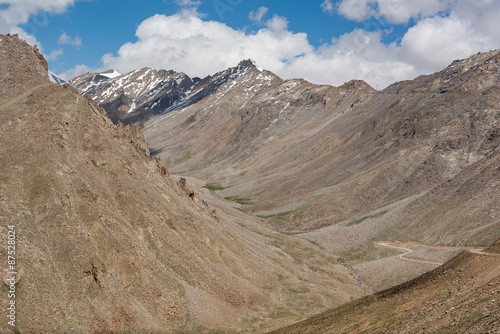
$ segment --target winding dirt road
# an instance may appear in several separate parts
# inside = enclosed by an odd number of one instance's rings
[[[407,255],[414,252],[414,250],[409,248],[398,246],[392,245],[387,242],[377,242],[374,244],[381,246],[396,249],[401,250],[405,253],[403,253],[397,256],[399,259],[407,261],[414,262],[424,263],[436,265],[442,265],[443,263],[444,262],[439,262],[420,259],[404,257]]]

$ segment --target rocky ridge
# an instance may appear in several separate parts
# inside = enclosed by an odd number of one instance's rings
[[[76,88],[84,95],[88,95],[108,111],[108,115],[115,123],[119,120],[126,124],[134,122],[142,123],[154,115],[159,115],[178,110],[197,102],[216,91],[221,85],[238,77],[255,67],[251,60],[243,61],[237,66],[202,79],[198,78],[191,78],[185,74],[169,70],[160,70],[146,67],[126,74],[111,77],[101,73],[86,73],[71,80],[70,84]]]

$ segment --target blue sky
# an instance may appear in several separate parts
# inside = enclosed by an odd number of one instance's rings
[[[500,15],[500,0],[320,0],[316,1],[248,0],[150,0],[141,2],[128,0],[0,0],[0,33],[18,33],[30,43],[39,45],[49,62],[49,69],[67,79],[87,71],[101,71],[112,67],[122,73],[144,66],[171,69],[202,77],[235,65],[242,59],[252,58],[261,66],[285,78],[302,77],[312,82],[338,85],[353,79],[363,79],[379,90],[396,81],[409,79],[441,69],[457,58],[463,58],[475,53],[500,47],[500,42],[497,34]]]

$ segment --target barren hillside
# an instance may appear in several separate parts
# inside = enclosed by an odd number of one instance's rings
[[[82,97],[73,87],[49,83],[46,63],[36,50],[14,36],[2,35],[0,39],[0,134],[0,231],[3,245],[7,245],[7,226],[15,226],[17,238],[16,258],[16,328],[7,324],[8,318],[3,315],[0,325],[1,333],[157,333],[248,332],[261,331],[288,324],[365,294],[350,271],[325,252],[306,241],[277,233],[261,225],[259,220],[232,209],[216,211],[201,199],[184,180],[174,181],[159,161],[151,157],[142,133],[136,126],[114,125],[90,98]],[[9,270],[3,271],[2,295],[7,296]],[[7,260],[7,247],[0,247],[0,255]]]
[[[445,265],[412,281],[374,295],[363,298],[319,315],[298,324],[273,332],[274,334],[341,333],[476,333],[500,333],[500,254],[493,247],[487,252],[463,252]],[[500,244],[500,239],[496,244]]]

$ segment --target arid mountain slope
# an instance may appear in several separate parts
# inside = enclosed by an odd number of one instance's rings
[[[0,85],[2,92],[0,103],[0,230],[3,245],[7,245],[7,226],[14,225],[17,233],[17,282],[16,286],[17,316],[15,329],[9,326],[5,316],[0,322],[0,332],[43,333],[154,333],[250,332],[274,328],[296,321],[364,294],[352,274],[327,253],[318,250],[305,240],[282,235],[262,226],[259,221],[236,210],[227,209],[216,212],[182,181],[174,181],[158,160],[151,158],[143,136],[136,126],[114,125],[91,99],[81,96],[72,86],[49,83],[46,64],[38,52],[14,36],[2,35],[0,39]],[[4,269],[2,295],[7,296],[7,273]],[[0,256],[7,259],[7,247],[0,247]]]
[[[433,244],[463,245],[467,244],[488,246],[500,236],[500,201],[498,160],[500,139],[500,51],[493,51],[455,62],[443,71],[406,82],[397,83],[380,92],[376,92],[363,82],[354,81],[340,87],[316,86],[301,80],[282,81],[271,73],[254,68],[236,79],[221,86],[216,93],[184,109],[151,119],[144,125],[144,133],[157,155],[163,159],[174,174],[187,175],[218,185],[220,197],[245,199],[245,208],[264,217],[277,227],[296,232],[307,232],[326,227],[319,234],[332,236],[332,240],[313,239],[324,246],[345,247],[339,251],[358,248],[368,240],[404,239]]]
[[[44,58],[39,53],[37,48],[25,49],[20,50],[18,47],[18,40],[5,36],[0,36],[0,42],[2,46],[2,50],[0,57],[2,64],[0,75],[0,103],[3,104],[16,96],[37,85],[44,84],[49,80],[48,65]],[[16,68],[7,65],[7,62],[16,62]],[[38,58],[38,62],[33,62],[34,58]],[[17,69],[23,69],[21,72]]]
[[[371,296],[366,297],[314,317],[298,324],[273,332],[274,334],[343,333],[472,333],[500,333],[500,254],[498,250],[499,241],[487,252],[464,252],[443,266],[412,281]]]

